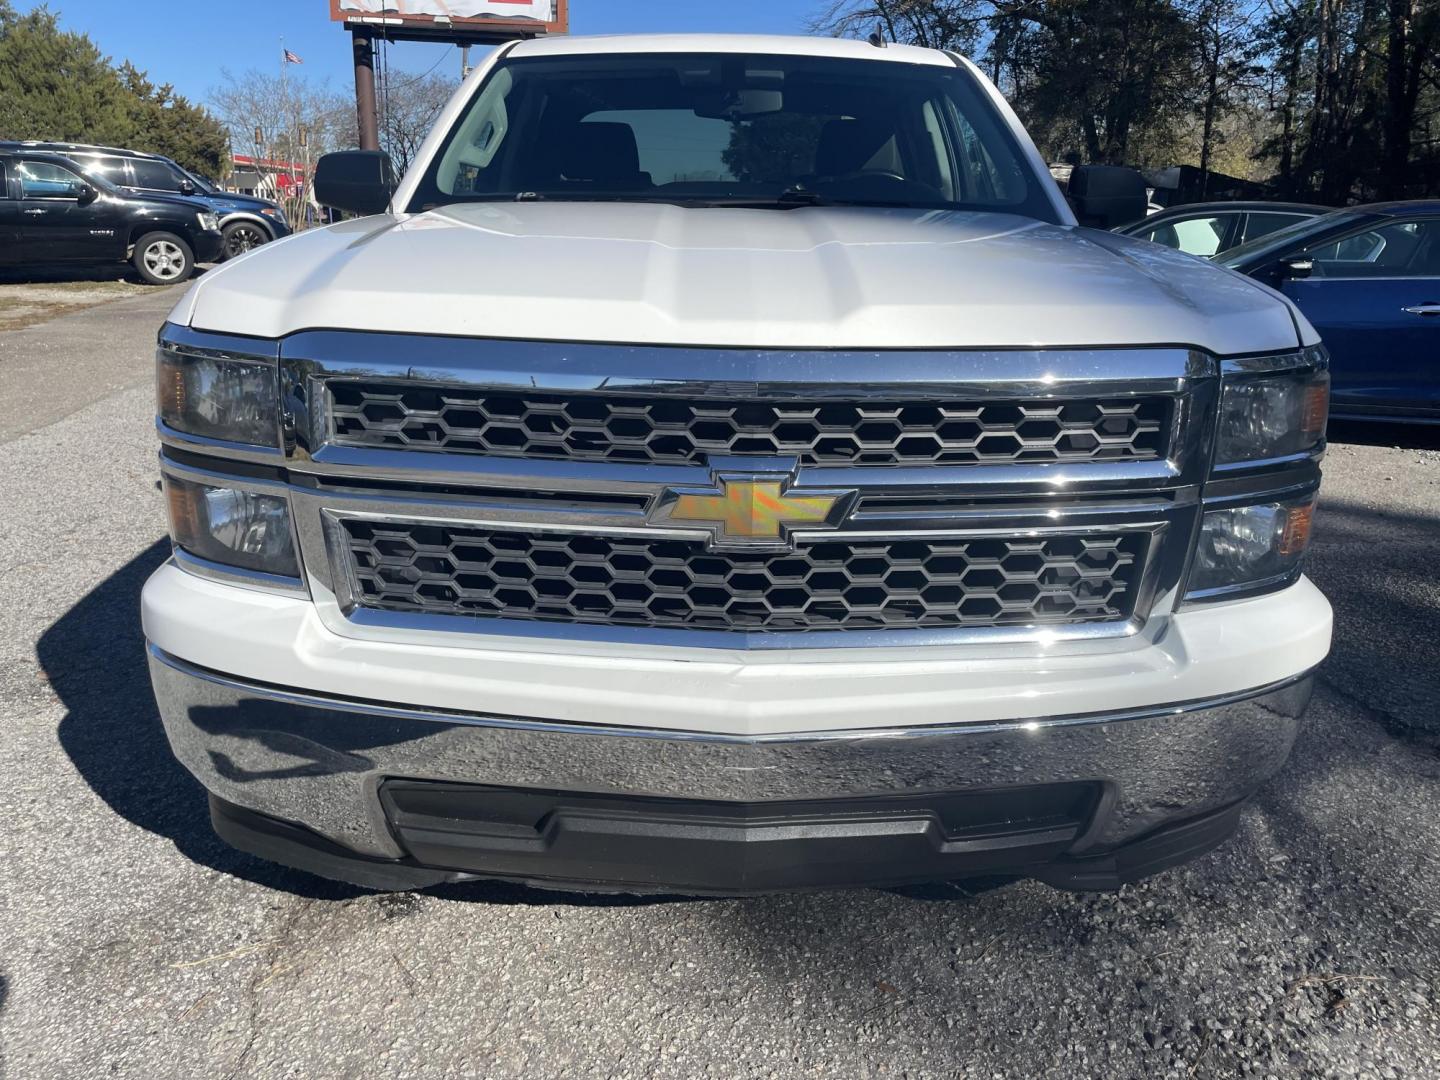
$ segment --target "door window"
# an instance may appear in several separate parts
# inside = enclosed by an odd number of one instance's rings
[[[143,159],[132,159],[131,167],[134,178],[134,186],[145,189],[179,192],[181,179],[169,166],[162,162]]]
[[[1309,249],[1304,254],[1314,262],[1313,276],[1329,278],[1400,278],[1440,276],[1440,218],[1406,222],[1396,221]]]
[[[1139,233],[1141,237],[1190,254],[1205,257],[1213,256],[1219,251],[1230,220],[1226,216],[1215,215],[1168,222]]]
[[[88,173],[99,177],[117,186],[124,187],[130,184],[125,172],[124,159],[114,157],[94,156],[86,158],[76,158],[77,162],[83,165]]]
[[[84,183],[80,176],[65,168],[46,162],[25,161],[18,164],[18,172],[21,181],[22,197],[27,199],[62,198],[77,198],[78,187]]]
[[[1309,219],[1307,215],[1263,212],[1259,213],[1248,213],[1242,242],[1248,242]]]

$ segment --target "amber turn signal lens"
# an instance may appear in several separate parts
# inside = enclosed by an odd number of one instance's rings
[[[1324,433],[1327,424],[1330,390],[1329,376],[1324,376],[1311,383],[1306,389],[1302,413],[1302,432],[1317,441]]]
[[[1306,549],[1310,540],[1315,504],[1311,503],[1289,507],[1277,553],[1283,557],[1293,557],[1302,554]]]

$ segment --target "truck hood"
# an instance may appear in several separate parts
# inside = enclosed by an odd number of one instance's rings
[[[1003,214],[895,209],[805,207],[785,210],[681,207],[669,204],[532,202],[460,204],[421,214],[365,218],[310,232],[254,251],[204,275],[171,318],[203,330],[272,337],[316,327],[520,339],[783,348],[922,348],[1189,345],[1223,355],[1294,348],[1297,322],[1283,299],[1240,276],[1147,242]]]

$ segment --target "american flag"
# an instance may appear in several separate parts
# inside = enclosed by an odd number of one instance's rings
[[[290,50],[286,49],[283,56],[283,63],[303,64],[303,60],[296,54]]]

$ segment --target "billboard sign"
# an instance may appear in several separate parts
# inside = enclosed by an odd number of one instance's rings
[[[438,30],[448,26],[463,30],[514,30],[520,33],[564,33],[568,27],[566,0],[330,0],[332,20],[344,22],[351,21],[410,28]]]

